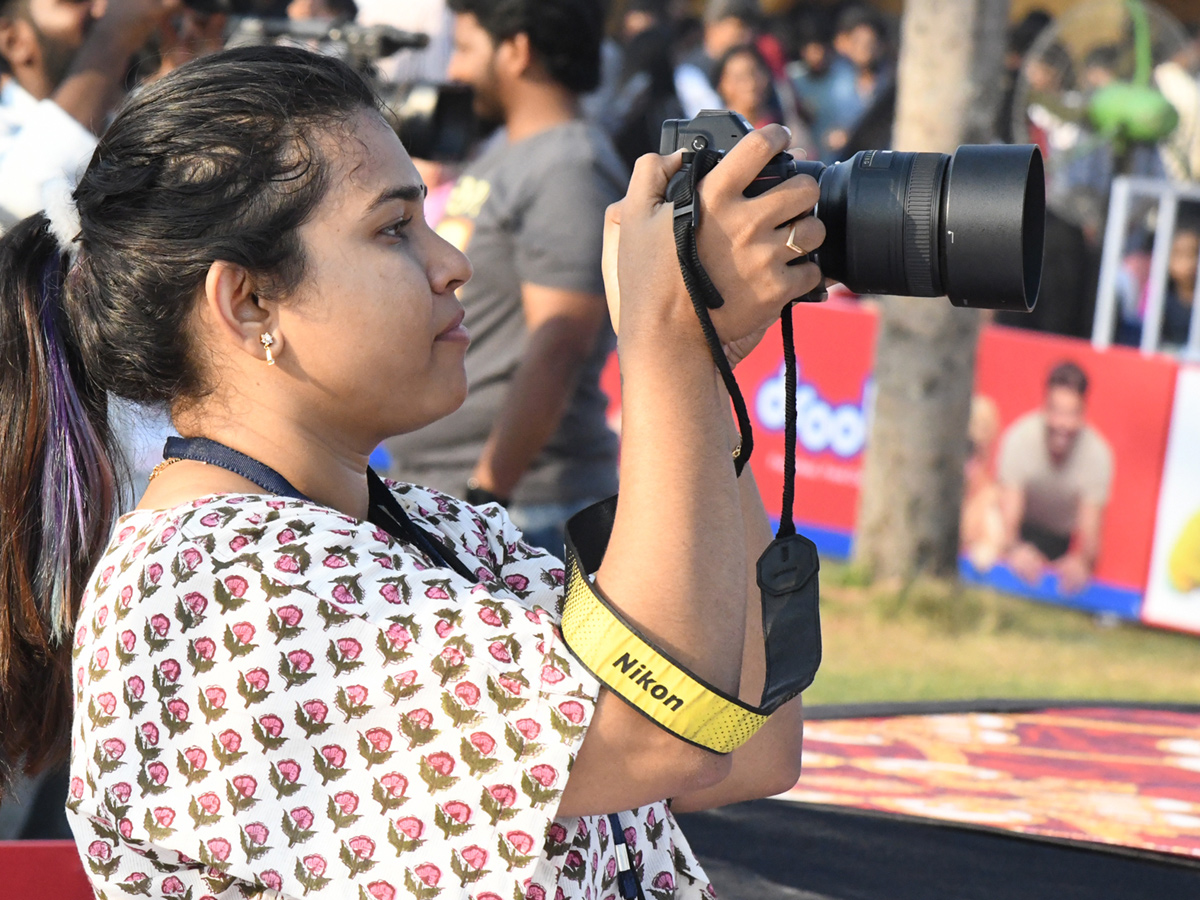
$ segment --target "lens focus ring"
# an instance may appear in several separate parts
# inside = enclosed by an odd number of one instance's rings
[[[908,296],[936,296],[942,293],[938,267],[937,224],[941,176],[944,166],[945,157],[936,153],[919,153],[915,155],[905,194],[905,218],[903,230],[903,255]]]

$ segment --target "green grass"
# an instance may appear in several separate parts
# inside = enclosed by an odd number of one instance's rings
[[[1200,703],[1200,638],[1126,624],[1101,621],[1091,615],[948,582],[921,580],[905,587],[873,585],[859,568],[822,560],[822,607],[824,649],[822,667],[805,697],[809,703],[837,703],[992,698],[1063,698]]]

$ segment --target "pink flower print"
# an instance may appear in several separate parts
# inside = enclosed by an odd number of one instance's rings
[[[562,585],[565,581],[565,570],[558,568],[550,569],[548,573],[556,585]]]
[[[124,649],[127,653],[132,651],[136,644],[136,635],[130,630],[124,630],[120,636],[120,641]]]
[[[497,679],[500,684],[510,693],[516,696],[520,695],[522,688],[521,683],[512,678],[501,674]]]
[[[573,700],[569,700],[559,704],[559,710],[568,720],[574,724],[579,724],[584,720],[585,712],[583,705]]]
[[[584,859],[582,855],[578,850],[572,849],[568,853],[564,861],[564,868],[577,868],[582,867],[584,863]]]
[[[245,833],[252,843],[259,846],[264,845],[269,835],[269,829],[262,822],[256,822],[245,826]]]
[[[133,885],[138,885],[147,880],[148,876],[144,873],[138,872],[134,872],[124,879],[123,883]]]
[[[302,767],[295,760],[287,759],[276,764],[276,769],[287,783],[295,783],[298,779],[300,775]]]
[[[359,641],[352,638],[343,638],[337,640],[337,647],[342,656],[349,660],[356,660],[362,651],[362,647]]]
[[[312,700],[303,703],[303,710],[310,719],[317,723],[323,723],[328,713],[328,708],[325,703],[319,700]]]
[[[118,539],[118,543],[123,543],[137,530],[132,526],[126,526],[119,532]]]
[[[408,780],[401,774],[395,772],[384,775],[380,780],[380,783],[387,791],[390,796],[394,798],[404,796],[408,785]]]
[[[500,641],[495,641],[489,645],[489,652],[493,658],[502,663],[511,663],[512,659],[511,655],[506,645]]]
[[[610,880],[616,876],[617,864],[615,857],[610,857],[607,861],[605,868],[605,879]]]
[[[528,833],[521,831],[511,831],[504,835],[509,844],[519,853],[523,855],[529,854],[534,846],[534,840]]]
[[[652,887],[658,890],[671,891],[675,890],[675,884],[673,876],[669,871],[662,871],[655,875],[652,881]]]
[[[276,891],[282,890],[283,880],[281,874],[274,870],[267,870],[259,874],[260,880],[270,889]]]
[[[435,626],[435,631],[440,638],[446,638],[454,629],[453,623],[445,619],[440,619]]]
[[[147,767],[146,771],[151,780],[157,784],[162,785],[166,783],[168,776],[168,769],[162,762],[152,762]]]
[[[268,714],[260,717],[258,721],[264,732],[272,737],[278,737],[283,729],[283,722],[279,717],[272,714]]]
[[[188,570],[195,570],[202,558],[200,553],[193,548],[187,548],[183,550],[181,555],[184,563]]]
[[[226,693],[223,688],[216,686],[206,687],[204,692],[209,705],[216,709],[223,708],[227,698]]]
[[[345,585],[339,584],[334,587],[332,592],[334,600],[339,604],[348,605],[357,604],[358,601],[351,592]]]
[[[164,828],[168,827],[173,823],[175,816],[175,811],[168,807],[158,807],[153,810],[153,816],[158,825]]]
[[[107,648],[101,647],[94,653],[94,660],[96,667],[101,670],[106,669],[109,658],[109,653]]]
[[[505,584],[515,591],[519,592],[524,591],[528,588],[529,581],[526,577],[519,574],[514,574],[507,576],[504,580]]]
[[[345,750],[341,747],[337,745],[331,744],[321,748],[321,754],[332,767],[337,768],[342,768],[344,764],[346,756]]]
[[[119,760],[126,750],[126,746],[123,741],[117,738],[110,738],[103,742],[102,747],[106,755],[112,760]]]
[[[414,873],[419,880],[429,887],[435,887],[438,883],[442,874],[440,869],[436,866],[430,863],[426,863],[415,867]]]
[[[200,519],[201,524],[208,528],[216,527],[219,523],[220,519],[219,513],[213,512],[208,514],[207,514]]]
[[[89,857],[103,861],[107,861],[110,858],[112,849],[106,842],[97,840],[89,844],[87,852]]]
[[[392,735],[385,729],[379,727],[370,729],[366,732],[365,737],[375,751],[381,753],[387,751],[392,741]]]
[[[133,594],[133,590],[131,586],[127,585],[121,589],[119,597],[119,607],[127,609],[129,606]]]
[[[106,715],[112,715],[115,709],[117,701],[115,696],[109,692],[105,692],[97,695],[96,700],[97,705],[103,710]]]
[[[207,599],[201,594],[197,592],[191,592],[184,596],[184,602],[187,606],[195,615],[199,615],[203,613],[207,606]]]
[[[160,537],[160,542],[164,545],[172,539],[178,530],[173,526],[168,526],[162,533]]]
[[[183,722],[187,721],[189,712],[189,708],[186,702],[180,699],[174,699],[167,702],[167,708],[171,715],[178,721]]]
[[[565,677],[563,672],[555,666],[550,665],[542,666],[541,676],[544,683],[555,684],[562,681]]]
[[[158,584],[163,572],[163,567],[157,563],[153,563],[147,567],[147,579],[153,584]]]
[[[292,627],[297,626],[303,617],[302,611],[295,606],[291,605],[280,606],[276,611],[276,615],[285,626]]]
[[[380,593],[389,604],[399,604],[403,603],[403,599],[398,588],[395,584],[388,583],[381,586]]]
[[[396,892],[394,887],[388,883],[383,881],[369,883],[366,890],[373,900],[393,900],[396,896]]]
[[[243,535],[239,535],[230,540],[229,547],[235,554],[249,544],[249,539]]]
[[[450,754],[440,751],[431,754],[425,758],[430,767],[443,776],[449,775],[453,771],[455,764],[454,758]]]
[[[238,642],[244,645],[251,643],[256,633],[253,625],[248,622],[242,622],[232,625],[231,630]]]
[[[443,649],[440,656],[449,666],[454,667],[461,665],[464,661],[463,653],[456,647],[451,646]]]
[[[198,747],[192,747],[184,750],[184,757],[194,770],[200,770],[204,769],[207,763],[207,757],[205,751]]]
[[[289,554],[281,554],[277,559],[275,565],[278,570],[289,573],[296,573],[300,571],[300,566],[294,557]]]
[[[418,672],[415,670],[408,670],[395,677],[400,686],[407,687],[413,685],[416,681]]]
[[[344,791],[334,795],[334,801],[340,810],[345,815],[349,815],[354,813],[357,808],[359,802],[359,798],[354,792]]]
[[[209,816],[214,815],[219,811],[221,803],[220,799],[214,792],[208,792],[196,798],[198,804]]]
[[[409,712],[406,717],[420,729],[427,729],[431,727],[433,722],[433,716],[427,709],[421,708]]]
[[[408,629],[398,623],[394,623],[388,629],[386,633],[387,640],[393,647],[402,648],[408,645],[412,640],[412,636]]]
[[[557,781],[558,773],[553,767],[545,764],[534,765],[529,771],[531,776],[543,787],[547,788],[551,787]]]
[[[263,691],[268,687],[270,678],[266,670],[262,668],[256,668],[244,673],[244,677],[247,683],[256,691]]]
[[[156,746],[159,739],[159,733],[157,727],[151,722],[146,722],[141,726],[141,730],[143,737],[145,743],[150,746]]]
[[[109,566],[102,571],[99,581],[101,585],[108,585],[111,581],[112,576],[115,571],[115,566]]]
[[[231,851],[231,846],[229,842],[222,838],[214,838],[207,841],[207,847],[211,855],[218,861],[224,861],[228,858]]]
[[[328,568],[339,569],[344,567],[348,564],[345,558],[336,554],[329,554],[323,561],[323,565]]]
[[[490,756],[495,748],[495,741],[492,736],[484,732],[476,732],[471,735],[469,739],[471,744],[484,756]]]
[[[365,836],[357,836],[349,840],[348,845],[355,855],[362,860],[370,860],[376,849],[374,841]]]
[[[242,739],[239,733],[231,729],[223,731],[218,737],[218,740],[228,755],[237,752],[241,745]]]
[[[253,798],[257,788],[257,782],[252,776],[246,775],[242,775],[233,777],[232,783],[236,791],[247,799]]]
[[[150,624],[152,629],[160,638],[165,637],[168,632],[170,627],[170,623],[167,617],[162,614],[156,614],[151,617]]]
[[[454,692],[456,696],[465,706],[472,707],[480,700],[481,693],[478,687],[470,681],[463,681],[456,685]]]
[[[126,685],[132,695],[135,699],[139,698],[143,695],[145,687],[144,681],[138,676],[134,675],[127,680]]]
[[[513,806],[517,798],[517,792],[511,785],[503,784],[492,785],[488,790],[489,794],[493,797],[502,808],[509,808]]]
[[[625,841],[630,851],[632,851],[636,848],[637,840],[637,833],[634,827],[631,826],[624,829]]]
[[[82,647],[86,640],[87,633],[87,628],[86,624],[80,624],[76,630],[75,635],[75,647],[77,648]]]
[[[492,627],[503,627],[503,621],[495,609],[485,606],[480,609],[478,615],[481,621]]]
[[[77,800],[81,798],[83,794],[84,785],[82,780],[78,777],[72,777],[70,781],[69,793],[72,798]]]
[[[487,851],[477,845],[470,845],[462,850],[460,854],[467,866],[474,870],[479,870],[483,868],[487,861],[488,857]]]
[[[540,610],[526,610],[524,614],[529,621],[535,624],[541,624],[542,620]]]
[[[181,672],[181,665],[174,659],[167,659],[162,662],[159,667],[159,671],[165,680],[171,683],[175,683]]]
[[[439,586],[433,586],[426,589],[425,596],[430,599],[439,600],[444,600],[449,599],[449,594],[445,589]]]
[[[470,820],[472,812],[471,808],[466,804],[459,801],[449,801],[442,806],[443,812],[451,819],[459,824],[465,824]]]
[[[516,728],[526,740],[532,741],[536,739],[540,733],[540,726],[534,719],[524,718],[516,721]]]
[[[234,598],[242,598],[248,588],[248,583],[246,579],[240,576],[233,575],[227,577],[224,581],[226,588]]]
[[[202,637],[197,639],[193,642],[193,646],[198,657],[206,661],[211,661],[215,655],[216,645],[212,639],[206,637]]]
[[[405,817],[400,819],[395,823],[397,830],[403,834],[411,840],[415,840],[420,838],[424,830],[424,825],[422,821],[413,817]]]
[[[313,656],[305,650],[294,650],[287,654],[287,658],[295,670],[302,673],[307,672],[313,662]]]
[[[132,836],[133,828],[132,821],[127,817],[121,819],[118,823],[118,831],[124,838],[128,839]]]
[[[347,697],[352,705],[359,706],[366,702],[368,695],[368,691],[366,687],[361,685],[351,685],[345,689]]]
[[[277,540],[280,545],[291,543],[295,541],[295,534],[293,530],[289,528],[287,528],[278,533]]]
[[[525,900],[545,900],[545,891],[540,885],[530,884],[525,895]]]
[[[321,877],[326,869],[327,863],[325,859],[319,855],[314,854],[304,857],[303,862],[304,867],[313,875],[317,877]]]

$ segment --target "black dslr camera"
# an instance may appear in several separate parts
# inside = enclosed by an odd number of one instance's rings
[[[825,276],[857,293],[931,297],[947,295],[955,306],[1030,311],[1037,301],[1042,269],[1045,221],[1045,184],[1041,153],[1035,145],[963,145],[952,154],[862,150],[846,161],[828,166],[780,154],[770,161],[744,194],[754,196],[793,176],[804,173],[819,181],[820,199],[813,212],[827,229],[824,243],[809,255]],[[697,150],[727,152],[753,128],[740,114],[723,110],[703,110],[692,120],[667,120],[662,127],[660,153],[668,154],[684,148],[685,170]],[[678,174],[668,190],[668,200],[680,178]]]

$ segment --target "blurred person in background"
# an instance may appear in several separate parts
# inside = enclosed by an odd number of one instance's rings
[[[1194,205],[1181,205],[1175,232],[1171,239],[1164,296],[1160,341],[1163,349],[1177,350],[1187,345],[1194,311],[1196,283],[1200,258],[1200,214]],[[1140,345],[1144,319],[1149,299],[1148,295],[1152,237],[1147,236],[1145,249],[1133,251],[1124,258],[1118,281],[1118,300],[1119,318],[1115,338],[1116,343],[1134,346]]]
[[[354,21],[358,14],[358,7],[355,0],[291,0],[287,7],[287,18],[295,20],[350,21]]]
[[[886,36],[878,13],[867,6],[849,6],[838,16],[833,45],[840,59],[850,62],[850,77],[844,74],[835,80],[829,101],[832,105],[829,127],[815,136],[831,159],[843,158],[852,133],[892,82],[892,75],[884,64],[883,49]]]
[[[721,108],[721,102],[715,86],[715,67],[723,55],[733,47],[754,43],[761,8],[756,0],[709,0],[705,8],[701,41],[679,61],[675,71],[675,88],[686,118],[694,117],[700,110]]]
[[[504,125],[504,131],[458,178],[437,231],[467,254],[477,274],[459,293],[473,339],[465,361],[471,391],[461,409],[420,432],[388,440],[394,478],[428,484],[473,503],[500,502],[531,542],[561,554],[565,521],[579,509],[616,491],[617,438],[606,425],[607,400],[598,379],[614,343],[603,294],[600,264],[604,210],[623,194],[628,175],[605,132],[582,118],[578,98],[598,85],[605,9],[599,0],[453,0],[455,42],[448,77],[474,88],[476,114]]]
[[[621,77],[613,97],[611,113],[599,120],[608,130],[625,165],[631,169],[637,158],[646,153],[659,151],[662,124],[665,120],[683,117],[683,110],[675,91],[674,68],[671,59],[673,37],[670,28],[660,25],[635,31],[624,41]],[[650,6],[645,0],[633,5]]]
[[[179,0],[0,0],[0,230],[47,206],[47,192],[79,171],[95,149],[96,135],[123,96],[123,86],[131,59],[168,15],[182,8]]]
[[[1055,366],[1048,375],[1043,405],[1016,420],[1002,435],[997,466],[1009,566],[1019,578],[1036,585],[1047,571],[1056,573],[1061,594],[1079,593],[1090,579],[1100,547],[1104,512],[1111,494],[1114,465],[1112,450],[1103,436],[1086,422],[1087,374],[1076,364],[1067,360]]]
[[[805,124],[791,104],[781,104],[778,95],[772,91],[773,83],[771,69],[767,61],[755,45],[742,45],[728,50],[719,61],[714,73],[722,107],[742,114],[756,129],[773,123],[786,125],[792,133],[794,146],[810,150],[813,142]]]
[[[996,440],[1000,432],[1000,414],[995,402],[988,396],[977,394],[972,397],[968,433],[968,452],[964,467],[964,495],[960,521],[960,540],[963,553],[978,572],[985,573],[991,570],[1000,559],[1005,548],[1005,532],[1000,488],[992,473],[991,459]]]

